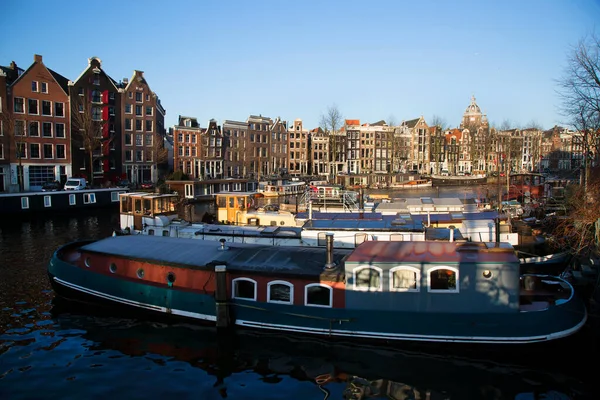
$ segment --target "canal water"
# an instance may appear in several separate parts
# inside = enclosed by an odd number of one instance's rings
[[[389,399],[594,399],[598,369],[598,341],[591,341],[592,331],[586,330],[574,342],[534,351],[524,348],[501,356],[451,352],[443,346],[425,350],[407,345],[400,347],[369,346],[250,332],[221,337],[210,329],[181,324],[173,325],[59,303],[55,299],[46,274],[47,263],[53,251],[63,243],[82,238],[100,238],[108,236],[118,224],[118,213],[114,211],[97,211],[83,215],[26,218],[0,221],[0,399],[140,399],[157,398],[200,399],[350,399],[368,398]]]

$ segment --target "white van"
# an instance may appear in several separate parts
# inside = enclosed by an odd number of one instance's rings
[[[441,172],[441,176],[449,176],[449,171],[446,169],[442,169]]]
[[[64,186],[64,190],[81,190],[86,188],[86,182],[85,178],[68,178]]]

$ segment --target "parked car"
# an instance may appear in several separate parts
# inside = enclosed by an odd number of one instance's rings
[[[116,184],[117,187],[124,188],[132,188],[133,186],[133,185],[128,179],[125,179],[118,181]]]
[[[57,181],[50,181],[43,184],[42,189],[43,192],[52,191],[58,191],[62,190],[62,185]]]
[[[154,183],[151,181],[145,181],[141,184],[141,188],[144,189],[153,189],[154,187]]]
[[[87,186],[86,179],[84,178],[68,178],[64,186],[64,190],[82,190],[86,188]]]

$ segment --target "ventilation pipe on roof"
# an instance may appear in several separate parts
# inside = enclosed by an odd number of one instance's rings
[[[449,228],[449,241],[452,242],[454,241],[454,231],[455,227],[454,225],[450,225]]]
[[[333,249],[334,237],[333,233],[327,233],[326,236],[326,260],[325,269],[331,269],[335,267],[335,264],[333,260]]]
[[[312,220],[312,200],[309,200],[308,205],[308,219],[311,220]]]

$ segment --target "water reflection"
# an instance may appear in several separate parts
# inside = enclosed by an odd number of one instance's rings
[[[584,384],[564,375],[489,361],[478,361],[455,357],[420,353],[378,346],[371,346],[285,336],[263,332],[239,331],[235,334],[218,333],[213,329],[180,324],[170,325],[109,314],[105,310],[85,308],[62,302],[55,302],[50,313],[42,313],[26,304],[18,304],[21,308],[14,310],[15,318],[25,318],[28,323],[8,330],[0,338],[0,391],[8,394],[10,399],[20,397],[18,387],[33,382],[43,383],[49,397],[65,397],[75,387],[79,396],[85,394],[95,397],[118,394],[117,398],[137,398],[161,392],[185,397],[252,399],[284,398],[315,399],[570,399],[586,399]],[[111,386],[98,385],[98,379]]]

